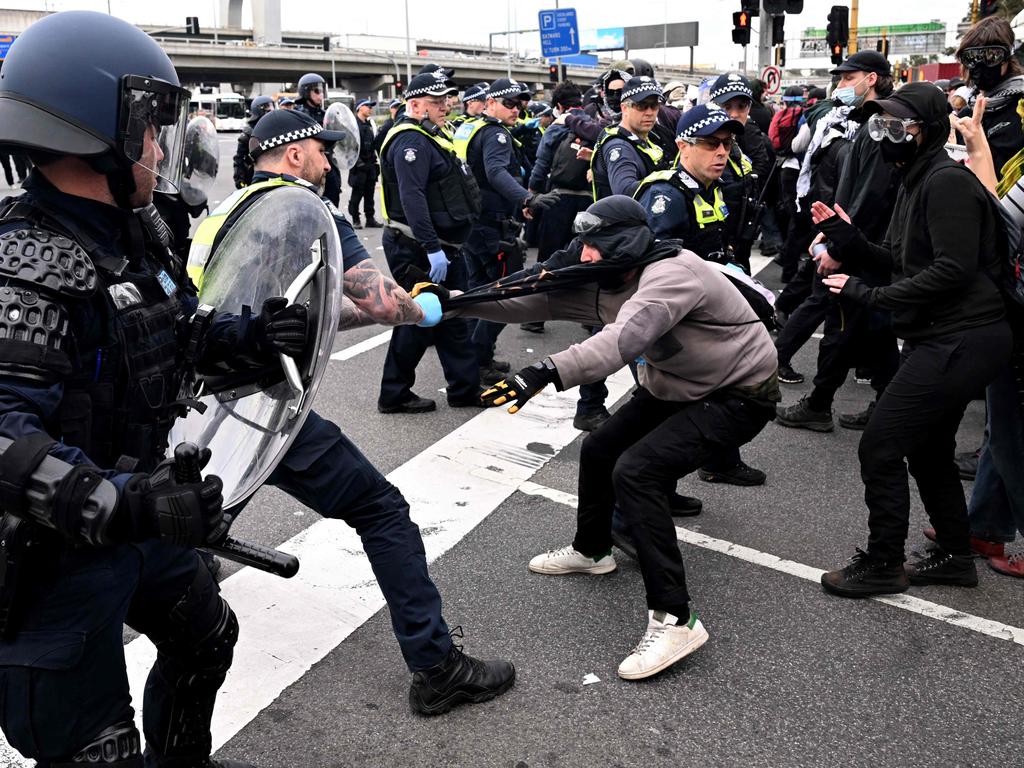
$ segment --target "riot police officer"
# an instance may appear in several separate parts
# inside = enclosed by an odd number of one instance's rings
[[[125,670],[122,629],[125,623],[152,639],[158,655],[147,682],[144,721],[147,766],[245,767],[243,762],[211,759],[210,723],[216,694],[230,665],[239,624],[193,547],[218,541],[231,521],[223,513],[219,478],[183,481],[165,457],[170,424],[181,412],[182,371],[190,367],[188,345],[197,298],[181,264],[134,210],[150,204],[155,187],[176,188],[189,97],[165,52],[143,31],[109,15],[69,11],[44,17],[22,33],[6,57],[0,92],[0,145],[26,149],[36,165],[21,197],[6,200],[0,211],[0,311],[7,324],[0,340],[0,445],[0,522],[5,572],[0,592],[0,686],[6,697],[0,720],[6,738],[17,750],[51,768],[89,763],[141,768],[144,763]],[[198,338],[194,363],[235,353],[269,357],[284,349],[275,317],[260,316],[247,334],[237,317],[226,316]],[[85,48],[81,39],[103,40],[102,46]],[[48,489],[42,498],[26,491],[34,486]]]
[[[359,205],[362,200],[367,228],[378,228],[383,225],[375,218],[374,192],[379,174],[377,156],[374,148],[375,128],[371,120],[372,110],[377,103],[368,99],[361,99],[356,104],[356,119],[360,137],[360,148],[357,161],[349,172],[348,181],[352,191],[348,206],[349,215],[355,228],[361,228]]]
[[[250,184],[253,173],[253,165],[249,150],[249,141],[254,127],[262,116],[276,107],[271,96],[261,95],[252,99],[250,106],[250,116],[239,134],[236,151],[233,161],[234,171],[233,178],[236,189],[240,189]]]
[[[450,120],[450,124],[457,130],[466,120],[479,117],[482,113],[486,105],[486,96],[489,86],[488,82],[480,82],[467,87],[460,98],[463,106],[463,112]]]
[[[677,125],[678,167],[657,172],[644,179],[637,191],[637,198],[646,211],[651,229],[659,239],[680,239],[685,248],[707,260],[725,264],[733,261],[727,231],[729,210],[724,197],[722,180],[736,136],[743,132],[743,124],[731,118],[722,108],[713,103],[694,107],[682,115]],[[765,473],[743,463],[738,447],[722,453],[698,470],[698,477],[709,482],[724,482],[739,485],[759,485],[765,483]]]
[[[391,274],[401,279],[411,266],[429,275],[431,280],[463,291],[466,286],[465,266],[459,250],[469,233],[480,206],[478,185],[465,164],[456,156],[454,146],[444,132],[444,99],[458,90],[441,73],[416,75],[406,91],[406,112],[388,134],[381,149],[383,207],[386,226],[382,241]],[[383,413],[417,413],[435,410],[435,401],[417,396],[413,391],[416,367],[432,340],[447,380],[447,403],[453,407],[479,406],[479,378],[476,357],[469,343],[469,324],[465,319],[451,319],[431,329],[400,325],[393,330],[385,362],[377,409]]]
[[[633,196],[642,180],[655,171],[664,168],[663,150],[650,140],[649,135],[657,119],[658,110],[664,99],[660,86],[654,78],[647,76],[631,77],[623,87],[620,95],[622,114],[620,122],[605,128],[595,147],[591,158],[592,190],[595,201],[614,194]]]
[[[327,85],[323,77],[316,73],[307,73],[298,80],[298,91],[294,109],[305,113],[309,115],[322,125],[324,120]],[[341,184],[340,171],[330,158],[331,168],[328,174],[325,183],[324,195],[336,206],[340,206]]]
[[[470,287],[486,284],[522,268],[524,255],[520,237],[522,227],[517,218],[524,209],[542,210],[556,203],[557,195],[530,193],[524,186],[523,160],[510,130],[529,100],[529,91],[526,85],[513,79],[499,78],[490,84],[482,117],[464,123],[455,133],[454,142],[458,157],[467,163],[481,191],[481,212],[463,247]],[[484,383],[492,383],[503,378],[503,371],[494,367],[494,346],[504,324],[478,319],[471,339]]]

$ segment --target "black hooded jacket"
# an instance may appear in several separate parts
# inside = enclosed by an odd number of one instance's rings
[[[923,121],[923,141],[906,169],[886,236],[880,245],[871,244],[860,231],[832,217],[819,225],[834,245],[838,245],[844,262],[850,259],[891,269],[892,285],[871,288],[857,278],[850,278],[840,295],[892,311],[894,330],[902,338],[910,340],[943,335],[999,321],[1005,314],[1004,300],[995,282],[999,273],[1001,232],[995,200],[970,171],[950,159],[944,150],[949,128],[945,97],[930,82],[910,83],[891,97],[909,106]]]

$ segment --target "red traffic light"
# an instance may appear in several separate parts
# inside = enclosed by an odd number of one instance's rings
[[[735,26],[738,28],[749,28],[751,19],[750,14],[745,11],[740,11],[735,14]]]

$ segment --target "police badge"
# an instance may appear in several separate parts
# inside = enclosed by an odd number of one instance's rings
[[[416,150],[413,148],[409,148],[405,150],[403,157],[406,162],[411,163],[415,162],[416,158]]]
[[[504,132],[497,134],[497,141],[502,144],[506,144],[507,142],[507,136]]]
[[[671,199],[667,195],[661,194],[655,195],[655,197],[651,207],[651,212],[656,215],[659,215],[664,213]]]
[[[614,162],[618,160],[621,155],[621,149],[617,147],[611,150],[609,154],[609,159],[608,157],[609,162]]]

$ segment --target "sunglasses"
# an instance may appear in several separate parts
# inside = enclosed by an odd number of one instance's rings
[[[731,137],[720,138],[722,137],[708,136],[710,137],[697,137],[691,141],[694,144],[698,144],[712,151],[716,151],[721,147],[727,151],[731,150],[735,140]]]
[[[886,138],[895,143],[900,143],[913,139],[907,130],[908,126],[919,124],[919,120],[885,117],[879,114],[874,114],[867,121],[869,137],[874,141],[879,142]]]
[[[519,111],[523,108],[524,104],[521,100],[515,99],[501,98],[501,104],[507,109]]]
[[[1008,59],[1012,52],[1008,48],[1001,46],[980,46],[967,48],[960,52],[958,56],[959,61],[968,69],[978,66],[993,66],[1000,65]]]
[[[309,92],[318,94],[322,93],[322,89],[319,87],[309,88]]]

